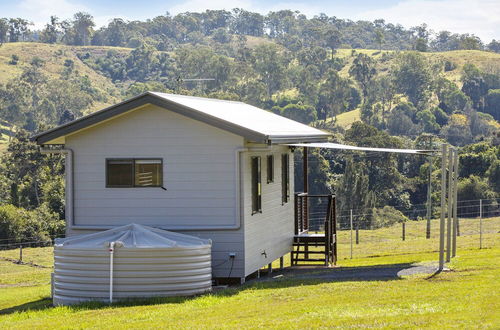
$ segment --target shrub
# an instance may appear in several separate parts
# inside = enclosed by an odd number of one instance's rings
[[[7,239],[18,242],[25,241],[44,243],[50,242],[51,238],[64,233],[64,220],[60,220],[57,214],[51,212],[46,206],[42,206],[34,210],[30,211],[8,204],[0,206],[0,239]]]
[[[390,206],[385,206],[381,209],[374,209],[373,213],[373,217],[372,226],[375,230],[377,228],[388,227],[399,223],[408,221],[408,218],[400,211]]]

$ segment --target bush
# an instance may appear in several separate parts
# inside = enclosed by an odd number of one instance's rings
[[[10,62],[9,60],[8,64],[13,65],[17,65],[19,60],[19,57],[17,55],[13,54],[11,57]]]
[[[373,214],[373,218],[372,225],[373,229],[392,226],[398,223],[405,222],[409,219],[400,211],[390,206],[385,206],[381,209],[374,209]]]
[[[58,235],[64,234],[64,220],[60,220],[57,214],[50,212],[48,208],[43,206],[31,211],[26,210],[22,208],[18,208],[9,204],[0,206],[0,239],[8,239],[16,242],[27,241],[32,242],[47,243],[51,241],[51,237]]]

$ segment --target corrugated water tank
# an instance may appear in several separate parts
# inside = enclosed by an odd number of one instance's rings
[[[211,290],[211,241],[191,236],[135,224],[130,224],[101,232],[55,240],[54,252],[53,301],[55,305],[68,305],[90,300],[109,301],[131,298],[162,296],[191,295],[198,294]]]

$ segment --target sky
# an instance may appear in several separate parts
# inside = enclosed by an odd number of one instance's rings
[[[69,19],[75,12],[84,11],[92,14],[98,27],[105,25],[113,18],[119,17],[129,20],[143,20],[167,13],[176,14],[189,11],[199,12],[208,9],[225,9],[240,8],[264,14],[281,9],[287,9],[298,10],[310,18],[320,13],[353,20],[372,20],[381,18],[390,23],[401,24],[407,28],[425,23],[434,31],[447,30],[456,33],[472,33],[480,37],[484,42],[488,42],[492,39],[500,40],[500,0],[314,0],[278,0],[274,1],[257,0],[151,0],[142,2],[134,0],[0,0],[0,17],[20,17],[28,19],[34,23],[36,28],[41,28],[48,22],[51,15],[55,15],[62,19]]]

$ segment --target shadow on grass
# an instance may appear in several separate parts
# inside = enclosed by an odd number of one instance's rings
[[[201,295],[186,297],[161,297],[126,299],[110,304],[103,302],[94,301],[66,307],[73,311],[88,310],[94,310],[108,308],[155,305],[162,304],[180,304],[206,296],[223,297],[229,297],[243,292],[247,290],[256,290],[286,288],[300,286],[315,285],[323,283],[351,281],[385,281],[400,280],[402,276],[423,273],[419,267],[424,267],[424,273],[434,273],[429,266],[419,266],[412,262],[405,263],[354,267],[331,268],[308,266],[286,268],[282,271],[277,271],[259,278],[250,278],[246,284],[234,286]],[[51,298],[47,298],[0,310],[0,315],[10,314],[18,312],[36,311],[49,309],[53,308]]]

